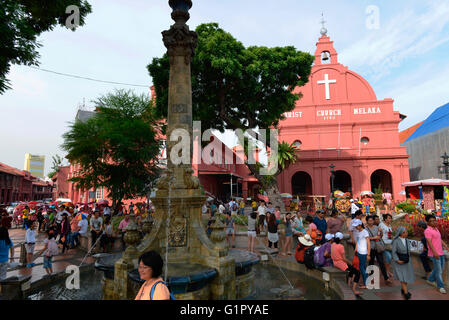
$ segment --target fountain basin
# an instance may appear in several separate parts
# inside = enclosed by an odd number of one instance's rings
[[[170,290],[173,294],[183,294],[200,290],[207,286],[218,273],[215,269],[198,264],[186,263],[169,263],[168,268],[168,272],[167,283]],[[141,279],[137,269],[136,269],[129,272],[128,274],[131,280],[141,286],[145,281]]]
[[[240,276],[245,275],[251,272],[252,268],[252,266],[260,262],[260,257],[256,254],[245,250],[235,249],[230,249],[229,252],[229,256],[235,260],[235,270],[236,276]]]

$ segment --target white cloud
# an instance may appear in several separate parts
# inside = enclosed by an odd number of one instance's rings
[[[395,67],[399,67],[404,60],[424,54],[441,45],[449,41],[449,36],[444,34],[444,30],[449,23],[449,3],[441,1],[433,1],[428,4],[425,11],[418,13],[410,8],[406,8],[400,13],[390,18],[387,24],[376,31],[370,31],[359,41],[354,43],[341,52],[342,60],[346,64],[354,68],[366,68],[374,80],[378,80],[384,76],[390,74]]]
[[[400,129],[403,130],[419,122],[424,120],[437,108],[449,102],[448,86],[444,85],[447,81],[447,76],[449,73],[449,64],[443,68],[436,65],[434,69],[428,70],[432,76],[426,80],[418,79],[412,82],[403,82],[403,84],[396,87],[388,93],[388,96],[394,97],[395,101],[395,108],[409,117],[400,124]]]

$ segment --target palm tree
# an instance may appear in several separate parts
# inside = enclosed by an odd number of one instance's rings
[[[277,177],[280,173],[298,160],[298,153],[299,149],[294,143],[290,144],[284,141],[278,144],[278,152],[277,156],[278,162],[278,168],[275,174],[270,176],[266,175],[260,175],[258,169],[262,166],[259,162],[255,165],[247,164],[250,169],[261,184],[263,189],[267,194],[268,197],[273,204],[274,207],[279,206],[282,212],[285,212],[285,205],[282,199],[280,191],[278,187],[277,181]],[[245,151],[247,155],[247,147]]]

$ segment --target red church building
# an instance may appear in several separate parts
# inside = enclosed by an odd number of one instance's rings
[[[385,192],[388,188],[396,201],[404,199],[402,183],[409,181],[409,166],[406,148],[400,146],[398,125],[406,117],[393,109],[393,99],[378,100],[370,84],[361,76],[339,63],[337,52],[334,48],[333,43],[327,35],[327,30],[323,28],[317,46],[314,65],[308,82],[304,87],[296,88],[295,92],[304,94],[297,102],[295,110],[285,114],[286,118],[280,125],[279,140],[294,144],[299,147],[298,162],[291,166],[280,175],[278,181],[281,190],[295,195],[322,195],[329,196],[331,192],[331,165],[335,165],[334,189],[352,193],[356,197],[363,191],[373,191],[380,186]]]

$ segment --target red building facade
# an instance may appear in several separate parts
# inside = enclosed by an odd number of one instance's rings
[[[22,201],[41,200],[52,197],[52,186],[50,182],[45,181],[33,176],[27,171],[17,169],[2,163],[0,163],[0,204],[6,204],[12,202]]]
[[[405,147],[400,146],[398,126],[405,116],[393,110],[393,99],[378,100],[370,84],[359,75],[338,62],[338,55],[331,40],[324,31],[317,44],[314,64],[308,83],[303,87],[295,89],[295,93],[302,93],[303,97],[297,102],[295,111],[285,113],[286,119],[280,123],[279,139],[299,146],[298,162],[291,166],[279,176],[278,183],[281,190],[292,194],[329,196],[331,192],[331,179],[330,164],[335,166],[334,188],[358,196],[363,191],[373,191],[379,187],[385,192],[388,188],[396,201],[404,199],[402,183],[409,181],[408,158]]]

